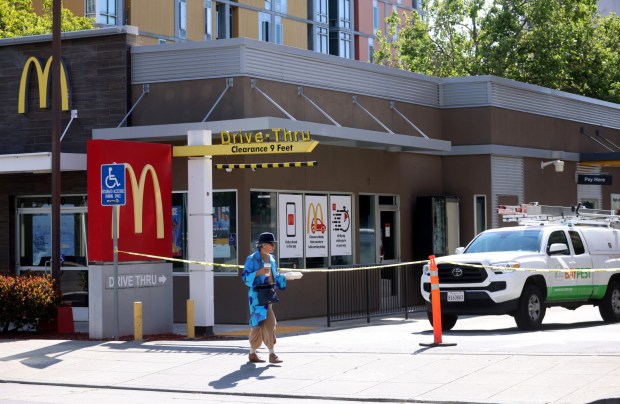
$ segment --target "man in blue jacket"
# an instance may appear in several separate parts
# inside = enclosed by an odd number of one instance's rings
[[[274,347],[276,340],[276,318],[272,308],[272,303],[260,304],[258,296],[257,286],[273,283],[279,290],[284,290],[286,286],[286,278],[278,272],[276,262],[273,254],[276,241],[272,233],[267,232],[259,235],[259,239],[256,243],[257,251],[248,256],[246,260],[242,277],[245,284],[249,287],[248,296],[250,315],[249,323],[251,328],[249,336],[250,347],[249,362],[259,363],[266,362],[258,356],[257,349],[264,343],[269,350],[269,363],[279,363],[283,361],[275,354]]]

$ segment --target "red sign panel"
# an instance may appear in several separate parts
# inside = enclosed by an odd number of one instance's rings
[[[171,164],[172,154],[170,145],[153,144],[137,142],[102,140],[92,140],[88,142],[87,157],[88,193],[88,253],[90,262],[113,262],[112,215],[112,206],[101,206],[101,165],[106,164],[125,164],[126,205],[118,207],[118,250],[165,257],[172,257],[172,210],[171,203],[172,193]],[[138,261],[153,260],[154,258],[119,253],[119,261]]]

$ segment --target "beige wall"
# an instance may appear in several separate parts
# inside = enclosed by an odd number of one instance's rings
[[[235,12],[237,17],[234,24],[234,35],[240,37],[245,37],[254,39],[258,39],[258,12],[241,8],[237,8]]]
[[[307,49],[308,44],[307,37],[307,25],[304,23],[284,18],[282,18],[283,30],[283,44],[286,45],[303,49]]]
[[[137,26],[140,31],[159,34],[167,36],[175,36],[174,28],[175,26],[174,19],[175,13],[173,1],[165,0],[132,0],[129,18],[129,25]]]
[[[205,39],[205,17],[204,0],[187,0],[187,40],[197,41],[201,41]]]

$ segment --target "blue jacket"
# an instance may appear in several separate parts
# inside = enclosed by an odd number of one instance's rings
[[[243,282],[249,287],[248,294],[248,298],[250,314],[250,318],[249,323],[252,328],[257,326],[266,319],[269,305],[258,305],[258,294],[255,286],[269,283],[268,277],[261,275],[256,276],[257,271],[264,267],[264,263],[258,250],[247,257],[244,267],[242,278]],[[271,266],[271,273],[277,288],[283,291],[286,287],[286,278],[278,272],[274,257],[270,253],[269,258]]]

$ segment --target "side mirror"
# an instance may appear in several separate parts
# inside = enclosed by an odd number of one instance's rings
[[[465,248],[466,247],[457,247],[455,250],[455,254],[462,254],[464,252]]]
[[[567,255],[568,251],[568,247],[566,244],[562,243],[552,243],[548,250],[548,255],[561,255],[566,253]]]

